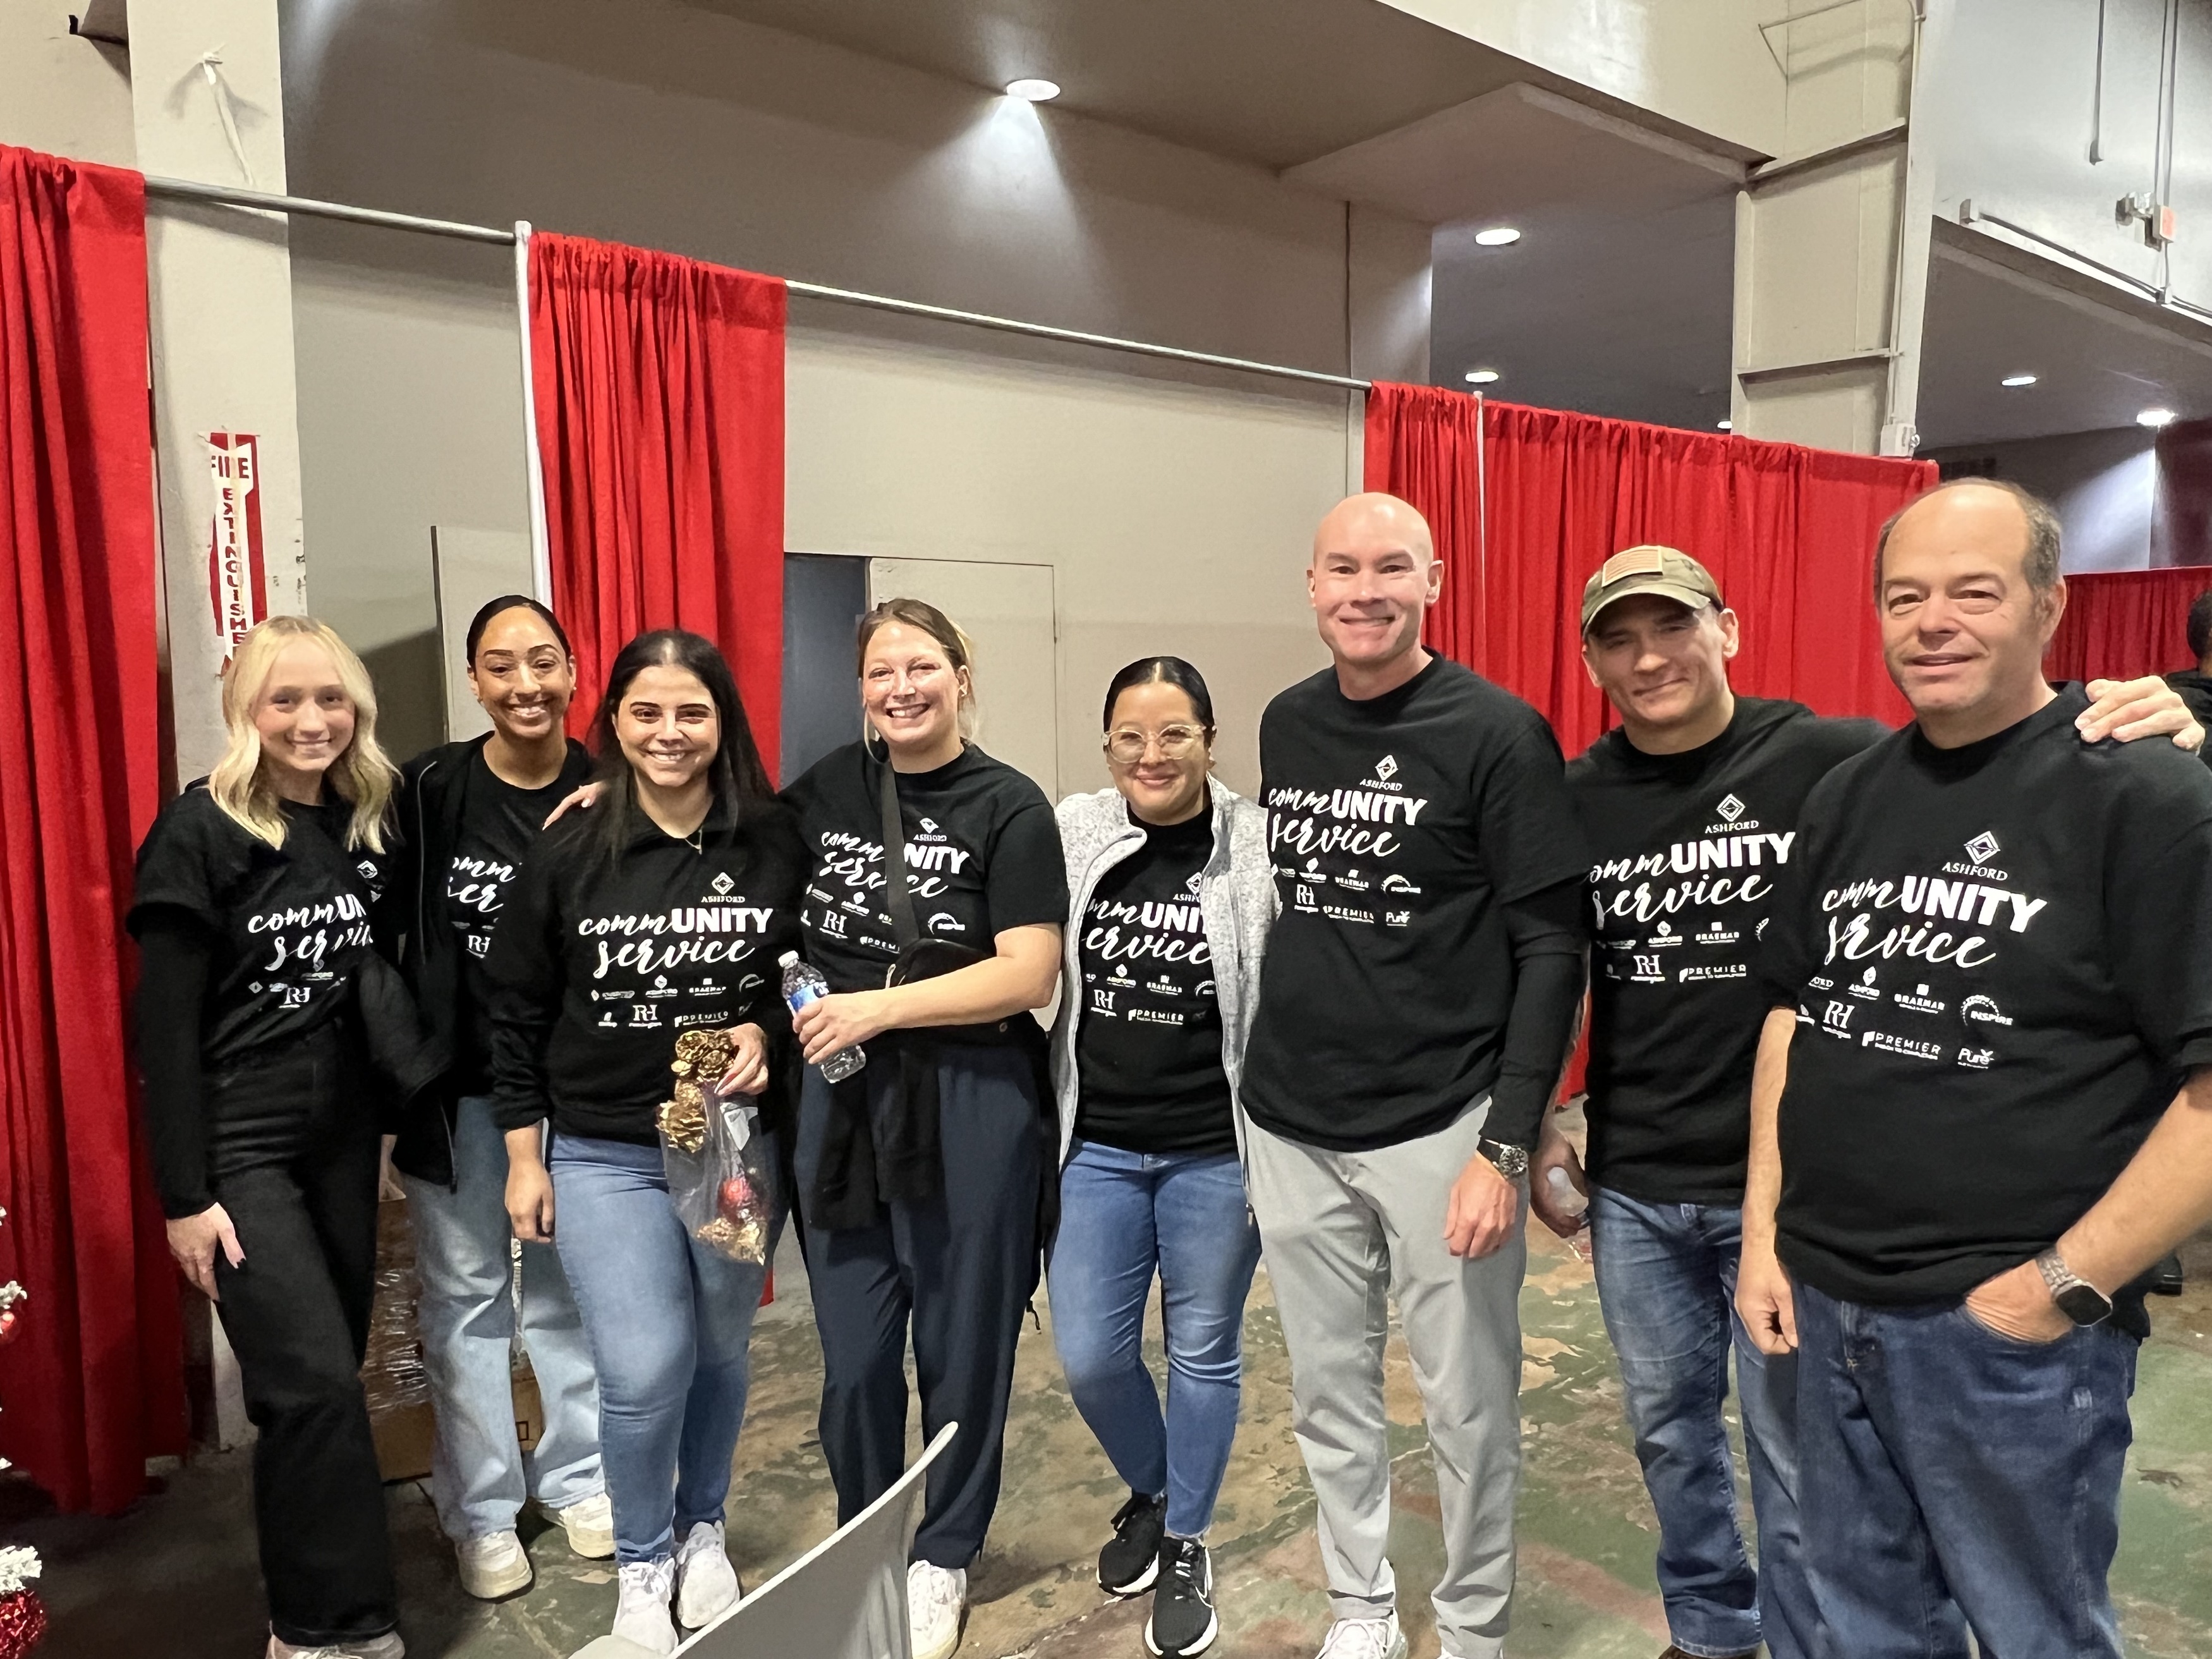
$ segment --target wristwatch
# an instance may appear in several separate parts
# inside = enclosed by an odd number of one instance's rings
[[[2055,1245],[2035,1258],[2035,1262],[2057,1306],[2076,1326],[2093,1326],[2107,1319],[2114,1310],[2111,1299],[2071,1272]]]
[[[1527,1149],[1505,1144],[1486,1138],[1478,1139],[1477,1149],[1480,1155],[1492,1164],[1499,1174],[1510,1181],[1520,1179],[1527,1175],[1531,1156]]]

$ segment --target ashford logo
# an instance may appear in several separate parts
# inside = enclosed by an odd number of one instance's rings
[[[935,835],[939,833],[939,826],[933,818],[923,817],[919,819],[920,827],[925,835]]]
[[[1394,757],[1387,755],[1376,766],[1374,775],[1377,779],[1386,782],[1394,777],[1399,769]]]
[[[1186,888],[1187,894],[1196,895],[1200,891],[1202,879],[1202,872],[1194,872],[1187,878]]]
[[[733,880],[726,872],[716,875],[710,884],[712,890],[719,897],[727,895],[736,886]]]
[[[1729,823],[1734,823],[1747,811],[1746,805],[1731,793],[1723,798],[1717,805],[1716,810],[1721,818]]]
[[[1679,946],[1682,942],[1681,935],[1675,934],[1668,921],[1662,920],[1658,924],[1654,934],[1648,941],[1648,948],[1658,948],[1670,946]]]
[[[1848,994],[1865,1000],[1878,1000],[1881,994],[1876,983],[1876,970],[1870,967],[1863,972],[1859,983],[1847,988]]]
[[[1985,830],[1964,844],[1965,849],[1975,864],[1985,864],[2002,849],[1998,841],[1992,832]]]

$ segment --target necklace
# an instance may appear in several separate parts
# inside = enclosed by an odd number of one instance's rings
[[[695,853],[703,856],[703,823],[683,838]]]

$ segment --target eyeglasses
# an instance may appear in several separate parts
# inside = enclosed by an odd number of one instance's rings
[[[1171,724],[1152,734],[1132,728],[1117,729],[1108,735],[1103,744],[1109,759],[1121,765],[1133,765],[1142,761],[1150,747],[1156,746],[1162,757],[1172,761],[1185,759],[1206,742],[1207,733],[1204,727],[1182,724]]]

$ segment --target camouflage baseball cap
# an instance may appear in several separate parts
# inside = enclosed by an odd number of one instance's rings
[[[1695,611],[1710,605],[1717,607],[1724,604],[1717,583],[1700,562],[1677,550],[1657,545],[1639,545],[1614,554],[1589,578],[1584,588],[1581,610],[1581,629],[1586,634],[1601,611],[1618,599],[1648,592],[1676,601]]]

